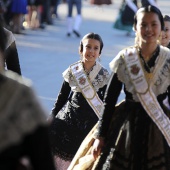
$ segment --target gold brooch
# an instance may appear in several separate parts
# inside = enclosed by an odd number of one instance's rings
[[[145,72],[146,77],[149,81],[150,80],[153,78],[153,73],[149,73]]]

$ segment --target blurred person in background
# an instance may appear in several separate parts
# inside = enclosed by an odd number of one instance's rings
[[[169,15],[165,15],[163,16],[164,24],[164,31],[162,32],[162,36],[161,45],[162,45],[170,49],[170,16]],[[164,104],[168,107],[166,108],[170,109],[170,104],[169,106],[170,100],[170,98],[167,97],[164,101]],[[168,91],[167,92],[168,94]]]
[[[120,7],[119,11],[118,16],[113,26],[113,28],[121,30],[127,31],[126,35],[129,36],[130,36],[133,31],[133,27],[134,17],[135,14],[138,9],[138,1],[136,0],[123,0],[123,1]]]
[[[35,170],[46,169],[50,170],[54,170],[54,165],[51,153],[50,146],[49,135],[48,131],[49,125],[46,120],[46,114],[35,93],[33,89],[30,81],[21,77],[17,74],[13,72],[9,71],[5,71],[3,65],[3,56],[6,46],[6,35],[3,28],[0,23],[0,78],[0,127],[0,170],[18,170],[21,164],[21,159],[25,157],[30,163],[30,167]]]
[[[56,1],[54,7],[53,13],[52,14],[53,16],[51,17],[55,18],[60,19],[60,17],[58,13],[58,7],[62,2],[62,0],[53,0]]]
[[[67,0],[68,9],[67,20],[67,36],[70,37],[72,33],[76,35],[76,37],[80,37],[80,33],[79,32],[80,25],[82,21],[82,14],[81,16],[82,8],[82,0]],[[76,18],[73,18],[73,9],[74,4],[76,6],[77,14],[75,17]],[[73,22],[73,19],[75,20]]]
[[[3,18],[5,22],[5,27],[11,30],[11,26],[12,22],[11,23],[12,19],[12,14],[10,10],[11,8],[12,0],[0,0],[0,3],[3,4],[3,9],[5,9],[0,12],[2,12],[1,15]]]
[[[10,70],[15,72],[19,74],[20,75],[21,75],[21,71],[19,59],[18,53],[16,45],[15,38],[12,32],[5,27],[7,26],[5,21],[4,16],[3,16],[6,11],[6,9],[5,4],[1,1],[0,0],[0,15],[1,13],[0,20],[1,26],[3,26],[5,34],[6,34],[5,50],[4,53],[4,66],[6,70]],[[2,6],[1,2],[4,4]]]
[[[21,75],[20,61],[19,60],[18,51],[16,45],[15,38],[12,32],[5,28],[4,29],[5,33],[7,37],[6,43],[6,47],[4,53],[4,66],[6,70],[10,70]]]
[[[27,7],[28,13],[25,15],[26,27],[33,29],[37,29],[39,28],[44,29],[45,27],[43,19],[44,16],[43,15],[44,12],[47,12],[43,10],[47,10],[44,7],[44,3],[47,1],[43,0],[28,0],[28,5]]]
[[[161,44],[164,46],[168,47],[170,50],[170,16],[166,15],[163,16],[164,22],[164,26],[165,24],[164,29],[164,30],[162,34],[162,39]]]
[[[157,4],[157,0],[141,0],[141,7],[146,7],[144,6],[152,5],[158,7]]]
[[[11,2],[11,6],[10,11],[12,14],[12,32],[16,34],[21,34],[22,32],[21,33],[23,26],[24,16],[27,12],[27,0],[14,0]]]

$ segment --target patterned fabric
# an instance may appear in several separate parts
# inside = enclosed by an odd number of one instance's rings
[[[71,72],[69,67],[63,74],[64,79],[68,82],[71,87],[72,91],[71,95],[63,108],[59,111],[52,124],[50,129],[51,145],[53,154],[56,155],[65,160],[72,160],[81,143],[85,137],[92,128],[96,123],[98,119],[98,118],[89,104],[80,91],[80,90],[74,79],[73,74],[72,76]],[[96,75],[96,70],[100,63],[96,63],[89,75],[90,80],[91,79],[92,84],[96,90],[96,91],[101,100],[102,99],[108,82],[110,77],[108,72],[105,68],[101,67],[100,71]],[[94,73],[97,77],[92,78]],[[62,93],[60,90],[60,94]],[[56,106],[57,108],[57,103]]]
[[[105,108],[104,112],[103,117],[99,122],[98,136],[105,137],[105,146],[103,149],[98,161],[95,165],[95,170],[170,170],[170,149],[164,137],[161,132],[156,125],[148,115],[141,104],[135,98],[135,93],[128,83],[128,79],[125,79],[125,75],[128,76],[128,75],[124,66],[122,53],[119,53],[119,57],[112,62],[111,63],[111,67],[114,73],[109,85],[109,89],[105,99]],[[170,112],[167,108],[163,103],[163,101],[167,95],[170,96],[169,89],[170,84],[169,79],[170,75],[170,69],[169,64],[170,54],[169,50],[165,47],[160,46],[160,51],[159,56],[157,56],[152,60],[150,67],[160,67],[154,74],[153,82],[155,82],[154,85],[158,88],[152,87],[155,94],[157,98],[157,100],[167,117],[170,118]],[[125,101],[121,103],[117,108],[115,106],[117,99],[120,94],[122,85],[125,85],[125,97]],[[115,90],[115,84],[116,86],[117,90]],[[166,92],[163,94],[161,93]]]
[[[162,134],[154,123],[147,114],[139,103],[126,101],[121,104],[117,109],[114,114],[108,136],[109,140],[107,140],[105,149],[104,149],[97,165],[94,169],[97,170],[157,170],[170,170],[170,151],[169,147],[164,138]],[[164,111],[170,119],[170,112],[164,109]],[[118,144],[115,146],[116,140]]]
[[[113,28],[115,28],[121,30],[129,31],[130,32],[132,31],[132,27],[133,25],[135,12],[134,11],[127,3],[125,0],[123,0],[123,1],[120,8],[118,15],[115,22],[114,21]],[[134,0],[132,2],[136,8],[138,8],[137,6],[137,2],[138,1]]]
[[[0,74],[0,102],[0,152],[10,146],[18,143],[24,138],[26,134],[28,134],[35,129],[40,125],[45,125],[46,123],[45,117],[44,112],[41,107],[39,103],[38,103],[33,91],[29,88],[30,86],[30,82],[25,80],[24,80],[12,72],[6,70],[4,74]]]
[[[160,46],[160,52],[155,62],[156,62],[160,69],[154,69],[157,67],[154,67],[152,68],[153,78],[152,80],[154,85],[153,85],[152,89],[155,95],[157,96],[166,92],[168,85],[169,87],[170,81],[170,77],[169,73],[170,65],[170,53],[168,49],[166,47]],[[110,66],[113,71],[113,72],[117,72],[119,80],[124,83],[125,83],[126,89],[129,92],[133,94],[133,98],[135,101],[139,101],[134,88],[130,79],[124,63],[123,56],[123,50],[117,55],[110,64]]]
[[[89,76],[89,78],[96,91],[97,91],[104,86],[104,85],[108,83],[109,76],[109,72],[107,71],[108,70],[102,67],[95,78],[94,75],[96,75],[96,70],[98,70],[98,67],[101,67],[100,63],[96,62],[96,63],[93,67],[93,68],[90,73]],[[81,91],[78,86],[75,80],[74,81],[74,77],[71,72],[70,67],[63,72],[63,76],[66,82],[68,82],[72,90],[76,92],[80,92]]]

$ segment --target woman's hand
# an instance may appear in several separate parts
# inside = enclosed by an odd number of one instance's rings
[[[94,142],[92,147],[92,151],[91,151],[95,159],[97,158],[100,153],[102,148],[104,145],[104,139],[102,138],[96,138]]]

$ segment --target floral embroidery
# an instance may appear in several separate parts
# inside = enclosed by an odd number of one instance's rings
[[[139,72],[140,68],[135,64],[136,65],[132,65],[131,68],[131,73],[135,75],[137,75]]]
[[[85,85],[86,81],[86,80],[83,76],[79,78],[79,84],[84,85]]]

